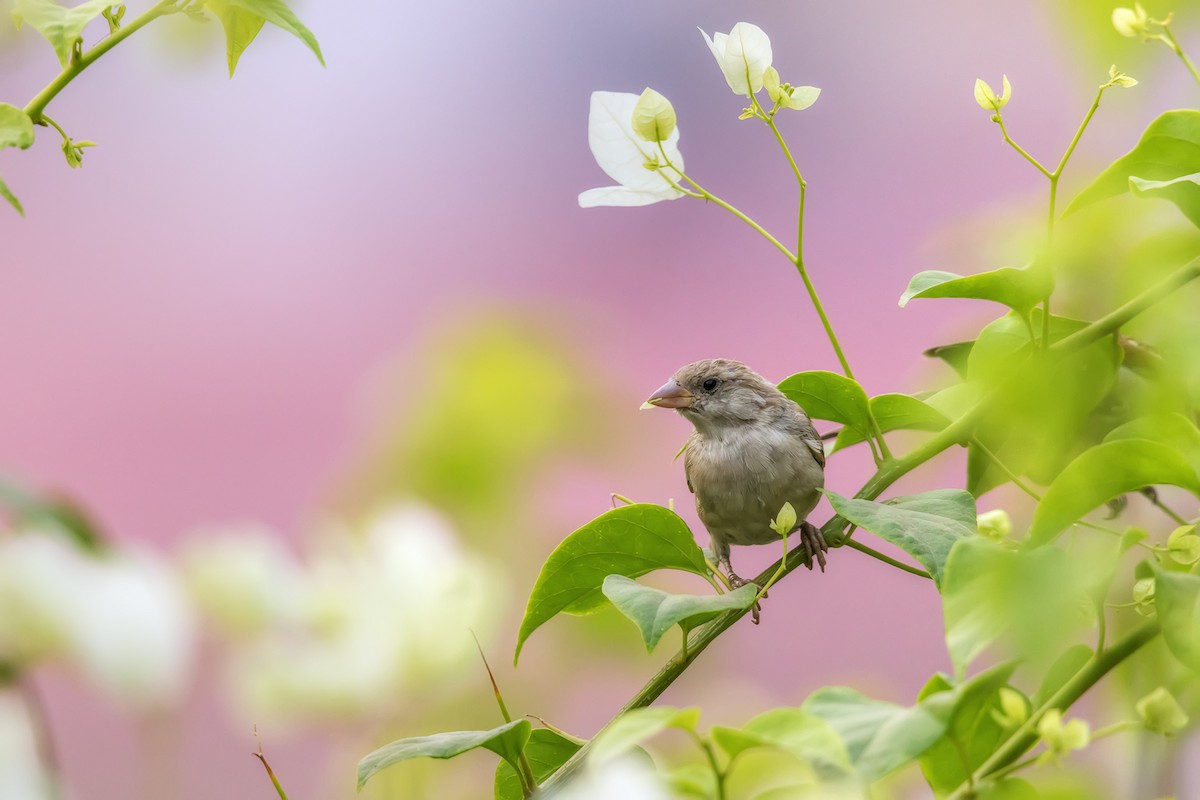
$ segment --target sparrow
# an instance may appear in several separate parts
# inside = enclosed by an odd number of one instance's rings
[[[780,536],[770,525],[785,503],[790,503],[796,512],[798,530],[806,553],[806,565],[811,571],[814,556],[824,572],[828,547],[820,531],[805,519],[817,504],[824,481],[825,455],[822,440],[805,411],[775,386],[739,361],[713,358],[685,365],[646,401],[649,406],[676,410],[695,427],[684,448],[686,482],[695,499],[698,516],[709,532],[717,566],[725,571],[732,589],[749,583],[735,574],[730,561],[730,545],[778,543]]]

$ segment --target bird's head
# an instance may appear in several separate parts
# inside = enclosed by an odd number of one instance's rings
[[[713,433],[754,422],[762,418],[764,409],[776,404],[782,397],[776,387],[741,362],[725,359],[712,359],[695,362],[680,368],[671,379],[653,394],[642,407],[674,408],[692,423],[701,433]]]

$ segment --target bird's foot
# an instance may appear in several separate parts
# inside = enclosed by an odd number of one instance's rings
[[[747,585],[755,585],[758,589],[757,585],[738,576],[729,569],[727,569],[730,590],[735,590]],[[761,607],[759,603],[755,602],[751,610],[753,624],[758,625],[760,621]],[[763,596],[765,599],[766,595],[764,592]]]
[[[800,536],[805,549],[805,566],[811,571],[813,567],[813,559],[815,555],[821,571],[825,572],[826,562],[825,554],[828,550],[828,546],[820,530],[810,523],[806,521],[801,524],[799,530]]]

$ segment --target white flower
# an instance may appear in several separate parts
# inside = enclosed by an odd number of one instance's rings
[[[219,529],[198,530],[184,548],[181,561],[188,586],[198,605],[223,633],[254,635],[269,627],[298,617],[303,587],[302,571],[279,537],[263,525],[242,524]]]
[[[772,62],[772,50],[769,38],[761,28],[750,23],[738,22],[729,34],[715,33],[711,39],[705,31],[701,31],[729,86],[735,94],[749,97],[763,88],[764,74]]]
[[[630,93],[598,91],[591,95],[588,132],[589,146],[597,162],[607,175],[618,182],[619,186],[591,189],[580,194],[578,200],[580,207],[611,206],[641,206],[684,196],[674,185],[682,180],[683,158],[678,148],[679,131],[677,127],[661,142],[647,142],[633,130],[634,111],[640,96]]]
[[[623,800],[668,800],[670,796],[658,775],[643,762],[630,759],[622,759],[587,769],[556,796],[563,800],[610,800],[617,797]]]
[[[17,696],[0,696],[0,796],[6,800],[48,800],[55,796],[52,782],[41,766],[33,733],[28,716]]]
[[[1134,9],[1120,7],[1113,10],[1111,17],[1113,27],[1120,35],[1132,38],[1142,35],[1147,31],[1150,20],[1146,11],[1140,4],[1136,4]]]
[[[781,108],[789,108],[797,110],[803,110],[815,103],[821,92],[819,88],[808,86],[792,86],[788,84],[781,84],[779,75],[774,67],[769,67],[764,74],[763,84],[766,89],[771,100]]]
[[[0,655],[8,659],[26,663],[65,654],[70,649],[75,618],[81,602],[80,589],[89,578],[85,557],[62,536],[54,533],[23,532],[19,535],[10,534],[0,541]]]

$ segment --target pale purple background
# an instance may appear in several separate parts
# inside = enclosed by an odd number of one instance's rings
[[[796,189],[766,130],[735,118],[742,105],[727,89],[696,28],[724,30],[744,18],[770,33],[783,80],[822,87],[820,102],[781,123],[810,182],[807,251],[812,273],[862,381],[871,393],[919,389],[936,370],[920,363],[919,349],[957,337],[987,312],[963,304],[895,306],[910,274],[926,267],[970,271],[997,265],[982,251],[965,263],[946,263],[945,231],[1010,203],[1041,203],[1042,179],[1010,153],[971,96],[974,78],[1013,81],[1010,129],[1033,151],[1055,162],[1111,61],[1131,63],[1143,50],[1109,32],[1087,47],[1041,3],[747,3],[393,3],[298,5],[326,51],[326,71],[296,41],[271,28],[246,55],[235,81],[226,80],[215,26],[201,62],[174,54],[171,39],[139,35],[71,85],[49,111],[75,135],[99,141],[80,171],[67,170],[52,134],[43,130],[33,151],[0,155],[0,173],[25,202],[29,220],[0,211],[0,468],[73,493],[119,537],[169,547],[196,523],[250,516],[295,532],[310,520],[371,435],[360,411],[365,382],[373,370],[480,307],[543,309],[579,321],[562,334],[591,356],[589,379],[605,386],[638,448],[557,504],[566,531],[605,509],[610,488],[644,499],[679,498],[690,520],[681,467],[670,459],[687,429],[683,420],[634,410],[680,363],[715,355],[742,358],[774,380],[801,369],[838,368],[794,271],[767,245],[721,210],[685,200],[642,209],[579,210],[576,193],[607,182],[585,146],[588,94],[595,89],[634,91],[650,84],[675,102],[689,173],[790,240]],[[908,701],[931,671],[946,668],[937,599],[928,585],[851,553],[836,553],[828,575],[798,577],[772,593],[761,629],[746,625],[722,640],[670,694],[672,703],[704,705],[735,721],[829,682]],[[52,722],[81,798],[122,799],[135,790],[135,737],[102,703],[63,684],[52,697]],[[188,721],[187,798],[267,796],[243,730],[230,730],[219,709],[201,704]],[[1188,89],[1182,71],[1164,68],[1158,81],[1108,100],[1064,184],[1067,197],[1093,166],[1122,152],[1148,120]],[[0,98],[22,104],[56,69],[52,53],[30,35],[0,54]],[[656,667],[664,652],[559,711],[559,724],[589,734]],[[318,781],[322,740],[302,737],[275,745],[274,764],[297,788]],[[734,671],[757,699],[730,715],[717,697],[690,692]],[[852,492],[867,470],[859,453],[831,470],[830,488]],[[527,667],[554,681],[553,666],[531,653]],[[776,556],[763,549],[739,557],[761,567]],[[1107,6],[1088,11],[1102,31]],[[530,544],[530,560],[541,560],[546,543]],[[495,637],[504,653],[513,632]]]

